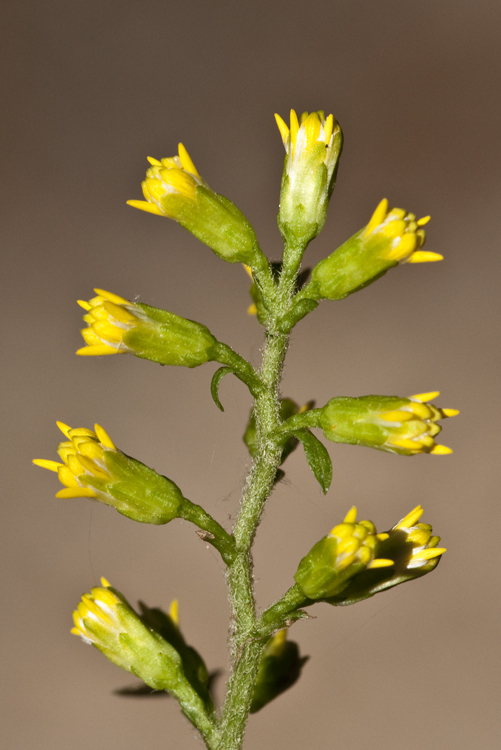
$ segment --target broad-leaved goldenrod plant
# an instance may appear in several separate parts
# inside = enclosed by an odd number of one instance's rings
[[[57,423],[65,438],[57,448],[60,461],[35,459],[35,464],[55,472],[63,488],[56,493],[59,498],[85,497],[107,504],[134,521],[160,525],[182,518],[194,523],[201,538],[218,550],[225,565],[231,612],[229,643],[230,672],[223,707],[215,707],[211,696],[209,674],[202,656],[184,641],[175,600],[167,612],[141,604],[139,612],[105,579],[82,598],[75,611],[73,632],[102,652],[109,660],[138,677],[153,691],[168,691],[198,731],[209,750],[237,750],[241,747],[249,714],[258,711],[296,682],[307,659],[288,635],[288,629],[319,601],[338,606],[353,604],[434,570],[444,552],[430,525],[419,522],[423,511],[419,505],[387,531],[378,532],[372,520],[358,520],[355,506],[341,518],[333,513],[333,528],[304,555],[291,575],[291,588],[263,612],[256,611],[253,580],[252,544],[267,500],[284,473],[281,467],[290,453],[301,444],[310,468],[325,494],[333,476],[329,454],[313,430],[320,430],[328,441],[360,445],[405,456],[423,453],[442,456],[452,451],[436,441],[442,420],[459,412],[434,405],[438,392],[401,396],[334,397],[318,409],[312,401],[302,407],[279,392],[282,370],[292,328],[324,300],[339,300],[367,286],[399,264],[439,261],[443,256],[423,250],[427,217],[421,218],[381,200],[366,225],[310,271],[300,270],[306,248],[323,228],[335,181],[344,138],[335,118],[320,111],[298,116],[291,110],[289,127],[279,115],[275,116],[285,149],[278,224],[285,245],[281,262],[272,262],[263,254],[251,224],[229,199],[213,191],[200,175],[182,143],[177,155],[159,160],[152,158],[142,186],[145,200],[130,200],[130,206],[179,222],[224,261],[243,264],[251,278],[249,313],[254,313],[266,336],[258,369],[218,339],[205,325],[98,288],[93,299],[78,302],[85,311],[84,346],[76,353],[83,356],[129,354],[164,365],[196,367],[213,360],[221,365],[212,378],[211,393],[216,406],[223,411],[217,391],[222,377],[233,374],[247,386],[255,401],[243,436],[252,460],[242,493],[239,514],[231,530],[226,530],[204,509],[185,497],[175,482],[123,453],[100,425],[90,429]]]

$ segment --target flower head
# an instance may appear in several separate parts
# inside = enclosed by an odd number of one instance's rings
[[[367,244],[371,245],[381,259],[403,263],[411,263],[430,262],[442,260],[443,256],[437,253],[421,251],[421,249],[425,242],[425,231],[422,227],[430,220],[429,216],[416,220],[415,215],[399,208],[388,208],[388,199],[383,199],[378,205],[366,227],[361,231],[361,241]]]
[[[117,449],[104,429],[96,423],[94,431],[84,428],[74,429],[59,421],[58,426],[68,440],[59,444],[58,453],[62,462],[35,458],[34,464],[58,473],[58,477],[64,488],[56,493],[57,498],[89,497],[116,508],[123,515],[140,522],[156,524],[164,524],[178,516],[178,511],[183,500],[182,494],[175,484],[135,459],[127,456]]]
[[[88,301],[79,300],[78,304],[87,311],[83,318],[89,327],[80,331],[87,345],[78,350],[77,354],[87,356],[127,353],[162,364],[192,367],[198,366],[210,360],[217,342],[208,329],[201,324],[181,317],[169,312],[140,303],[135,303],[101,289],[94,289],[98,296]]]
[[[195,200],[196,188],[200,185],[207,186],[199,174],[184,145],[181,142],[178,146],[178,155],[158,160],[152,157],[147,157],[152,166],[147,170],[146,179],[141,183],[145,201],[132,200],[128,201],[129,205],[148,212],[176,219],[176,213],[174,207],[169,211],[168,195],[177,195],[189,200]]]
[[[286,152],[278,221],[280,229],[286,240],[298,242],[304,246],[320,232],[325,222],[327,206],[334,187],[338,161],[342,146],[342,133],[339,125],[331,114],[326,118],[322,111],[308,113],[304,112],[298,120],[295,110],[290,111],[290,129],[279,115],[275,116]]]
[[[301,179],[301,173],[305,165],[312,160],[319,160],[327,167],[327,182],[330,186],[340,151],[341,128],[331,113],[326,119],[323,111],[309,113],[304,111],[298,120],[295,110],[290,110],[290,129],[279,115],[274,114],[287,155],[286,170],[292,184],[296,180]]]
[[[104,355],[130,352],[132,351],[123,341],[125,335],[130,329],[141,325],[141,315],[137,306],[128,300],[112,293],[101,289],[95,289],[97,296],[88,301],[78,300],[78,304],[87,312],[82,318],[89,326],[81,331],[86,346],[78,350],[77,354],[85,356]]]
[[[348,585],[349,580],[366,570],[390,566],[394,562],[379,555],[379,543],[386,538],[386,534],[378,534],[372,521],[356,521],[357,510],[354,506],[345,517],[344,522],[334,527],[329,534],[317,543],[301,561],[295,576],[296,582],[305,596],[313,600],[326,599],[339,593]]]
[[[450,448],[435,443],[435,438],[441,430],[437,420],[458,415],[458,411],[454,409],[441,409],[428,402],[437,397],[440,392],[430,392],[416,395],[406,398],[375,396],[368,396],[357,398],[333,398],[320,412],[319,423],[323,430],[325,437],[332,441],[366,446],[404,455],[413,455],[417,453],[430,453],[436,455],[448,454],[452,452]]]
[[[228,262],[243,262],[254,268],[267,268],[267,262],[258,245],[254,230],[245,217],[233,203],[223,196],[214,192],[200,176],[184,146],[180,142],[177,155],[159,160],[148,156],[151,167],[147,170],[146,179],[141,183],[145,201],[131,200],[127,204],[144,211],[173,219],[211,248],[219,257]]]
[[[418,522],[424,512],[420,504],[387,532],[382,535],[378,547],[379,554],[392,561],[391,567],[365,571],[351,580],[348,586],[341,592],[328,600],[332,605],[347,605],[363,600],[387,589],[429,573],[437,566],[446,548],[439,547],[440,537],[432,535],[432,525]]]
[[[147,627],[121,594],[112,587],[106,579],[101,578],[102,586],[93,588],[89,594],[84,594],[77,608],[73,613],[74,626],[71,632],[97,648],[111,661],[123,669],[136,675],[152,688],[162,690],[170,690],[177,687],[184,677],[180,657],[176,650],[155,631]]]
[[[416,220],[415,215],[399,208],[389,208],[387,199],[383,199],[377,207],[367,225],[316,266],[312,272],[311,280],[300,295],[305,298],[317,300],[324,299],[339,300],[369,285],[382,276],[391,268],[401,263],[419,263],[443,260],[443,256],[437,253],[422,251],[425,240],[424,225],[430,220],[429,216]]]

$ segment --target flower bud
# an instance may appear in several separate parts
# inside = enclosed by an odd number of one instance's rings
[[[438,564],[446,548],[439,548],[440,537],[432,535],[431,525],[418,522],[424,511],[418,506],[384,535],[378,546],[378,553],[394,562],[391,567],[368,570],[361,573],[350,581],[349,585],[339,594],[329,599],[329,603],[337,606],[352,604],[375,595],[375,594],[405,582],[422,576],[432,571]]]
[[[415,215],[398,208],[389,209],[387,200],[383,199],[378,206],[368,224],[342,245],[332,254],[323,260],[313,269],[311,281],[302,293],[304,297],[318,300],[322,299],[339,300],[369,285],[399,263],[415,263],[437,261],[444,259],[442,255],[421,250],[425,241],[425,232],[422,227],[428,222],[430,217],[425,217],[416,221]]]
[[[427,402],[438,396],[440,392],[432,392],[412,396],[408,398],[373,396],[354,398],[343,397],[331,399],[320,411],[319,426],[323,429],[325,437],[332,441],[360,445],[403,455],[413,455],[417,453],[430,453],[436,455],[452,453],[450,448],[435,443],[434,438],[442,430],[436,420],[454,416],[460,412],[453,409],[440,409]]]
[[[179,155],[159,161],[149,156],[148,160],[152,166],[147,170],[146,179],[142,184],[145,201],[134,200],[128,201],[129,205],[148,212],[174,219],[212,249],[222,259],[229,262],[243,262],[253,267],[262,266],[265,259],[258,245],[253,228],[238,208],[226,198],[213,192],[198,173],[183,144],[179,144]]]
[[[71,632],[97,648],[112,662],[123,669],[137,676],[153,689],[177,691],[184,678],[181,658],[178,652],[154,630],[148,628],[130,606],[124,597],[102,577],[102,587],[94,587],[89,594],[84,594],[81,601],[73,614],[74,626]]]
[[[209,674],[201,655],[192,647],[187,645],[180,629],[178,611],[178,601],[174,600],[171,604],[168,615],[159,608],[150,608],[140,601],[141,619],[145,625],[155,631],[166,641],[170,644],[181,657],[184,675],[193,688],[202,699],[207,708],[211,710],[213,706],[209,691]]]
[[[217,342],[208,329],[203,325],[166,311],[151,307],[142,303],[135,303],[101,289],[94,289],[98,296],[88,301],[79,300],[78,304],[87,311],[83,318],[89,327],[81,331],[86,346],[78,350],[77,354],[87,356],[127,353],[164,365],[195,367],[213,359]]]
[[[312,600],[327,599],[343,591],[351,579],[366,570],[393,565],[393,561],[380,557],[378,544],[385,535],[378,535],[374,524],[369,521],[356,522],[357,508],[353,507],[346,516],[343,523],[334,527],[328,535],[319,541],[301,561],[294,577],[299,588],[304,595]]]
[[[179,509],[183,502],[183,495],[175,483],[160,475],[134,458],[127,456],[117,449],[102,427],[95,425],[95,432],[85,428],[74,429],[58,421],[58,426],[68,440],[59,444],[58,453],[63,463],[42,459],[35,459],[32,463],[55,472],[65,488],[55,494],[59,498],[88,497],[113,507],[121,514],[139,522],[161,525],[179,517]]]
[[[342,133],[339,125],[334,119],[332,114],[326,118],[322,111],[302,114],[299,122],[295,110],[290,111],[290,130],[280,116],[275,115],[286,152],[282,182],[278,223],[281,233],[288,242],[305,245],[320,232],[325,222],[328,203],[334,187],[338,161],[342,146]]]
[[[258,711],[268,703],[293,685],[299,677],[303,666],[309,657],[300,657],[298,644],[287,640],[287,630],[283,629],[270,637],[263,652],[250,709],[250,714]]]

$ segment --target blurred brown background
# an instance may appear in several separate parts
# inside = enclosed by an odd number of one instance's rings
[[[248,458],[241,439],[250,401],[240,382],[225,378],[220,391],[227,412],[220,414],[208,396],[213,364],[192,370],[159,367],[130,357],[76,359],[82,311],[74,303],[100,286],[206,323],[217,336],[257,363],[263,332],[247,314],[248,280],[241,267],[224,263],[174,223],[127,208],[126,199],[139,197],[147,156],[171,156],[182,139],[208,184],[235,201],[255,225],[265,251],[276,260],[281,250],[276,218],[283,149],[272,113],[321,108],[336,115],[345,131],[345,148],[327,226],[307,252],[307,263],[316,263],[366,222],[381,197],[422,215],[432,213],[427,248],[445,254],[445,262],[398,268],[369,288],[340,303],[325,303],[295,330],[282,392],[302,402],[314,397],[320,405],[333,395],[404,394],[441,389],[440,405],[461,409],[462,415],[446,424],[440,440],[454,448],[453,456],[402,458],[352,447],[329,445],[336,477],[324,499],[299,450],[286,462],[286,478],[270,500],[255,546],[258,605],[265,607],[289,586],[298,560],[354,504],[383,531],[420,502],[449,550],[435,574],[356,606],[340,610],[319,604],[316,619],[296,625],[291,634],[311,658],[298,685],[250,720],[245,748],[339,747],[349,749],[498,748],[500,667],[499,530],[499,56],[501,7],[491,0],[360,1],[160,2],[6,2],[2,21],[3,89],[3,336],[5,357],[3,428],[3,696],[5,747],[52,749],[164,747],[190,750],[199,743],[173,701],[118,698],[112,691],[135,681],[69,634],[71,613],[81,594],[105,575],[133,601],[165,606],[177,595],[186,638],[201,650],[210,668],[225,668],[228,610],[221,563],[182,521],[158,528],[135,524],[107,508],[84,500],[56,501],[57,477],[30,465],[32,457],[55,458],[57,418],[79,427],[101,422],[121,448],[171,477],[226,525],[234,518]]]

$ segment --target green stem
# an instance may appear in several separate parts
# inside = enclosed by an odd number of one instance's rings
[[[285,594],[280,600],[263,612],[257,623],[255,631],[255,637],[265,637],[299,619],[302,619],[308,616],[303,612],[297,611],[299,607],[311,604],[311,600],[307,599],[295,583]]]
[[[179,512],[179,516],[191,522],[203,530],[204,534],[200,534],[201,538],[219,551],[224,561],[227,565],[231,565],[236,556],[235,542],[232,536],[226,532],[220,524],[201,507],[184,498]]]
[[[252,395],[256,397],[261,393],[263,386],[258,374],[251,364],[233,350],[227,345],[221,342],[218,342],[213,348],[213,359],[222,364],[229,367],[238,378],[247,385]]]

